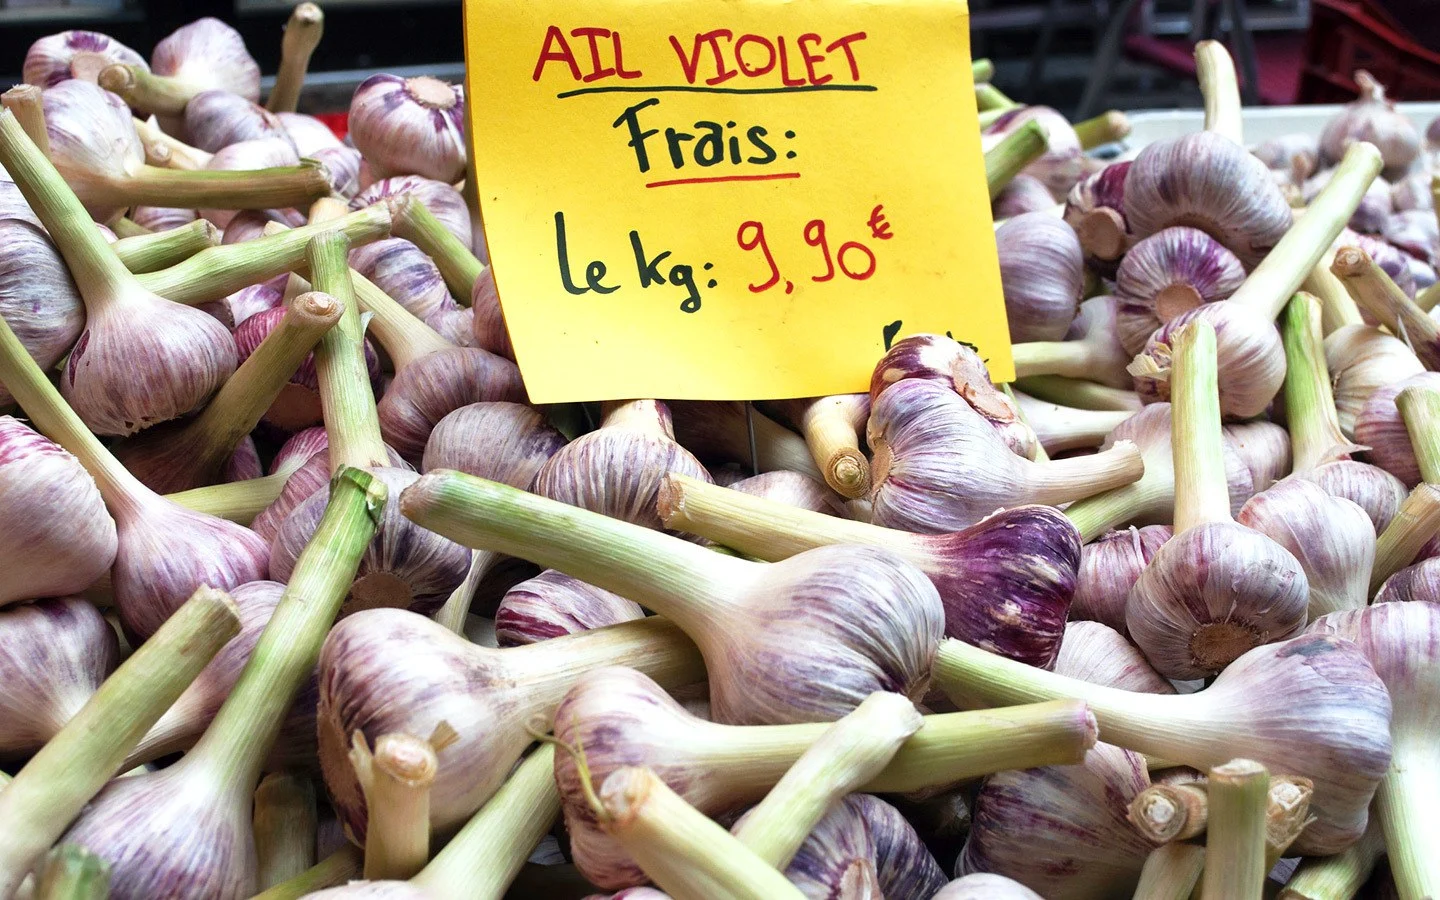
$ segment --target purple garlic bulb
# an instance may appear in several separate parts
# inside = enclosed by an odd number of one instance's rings
[[[472,241],[472,221],[463,197],[451,184],[418,175],[400,175],[375,182],[356,195],[350,202],[351,210],[359,210],[392,197],[413,196],[452,234],[468,247]]]
[[[466,160],[464,105],[460,89],[430,76],[406,78],[379,73],[365,80],[356,88],[349,110],[350,138],[379,177],[413,174],[453,184],[463,177]]]
[[[1131,163],[1124,161],[1113,163],[1081,180],[1068,195],[1063,218],[1074,230],[1086,257],[1101,262],[1107,268],[1124,254],[1129,244],[1128,229],[1124,212],[1124,185]]]
[[[1058,341],[1063,339],[1077,313],[1084,283],[1083,254],[1073,230],[1066,223],[1047,214],[1031,213],[1012,218],[995,232],[1011,342]]]
[[[539,411],[523,404],[504,402],[483,402],[464,406],[448,414],[437,423],[426,445],[421,471],[451,469],[528,489],[541,469],[566,443],[565,437],[549,423]]]
[[[1119,304],[1117,328],[1121,343],[1131,356],[1140,353],[1154,330],[1176,316],[1200,305],[1228,298],[1244,282],[1245,270],[1239,259],[1211,236],[1196,228],[1172,227],[1164,229],[1137,243],[1124,257],[1117,272],[1115,294]]]
[[[514,363],[477,348],[455,347],[426,354],[401,367],[377,406],[382,433],[387,443],[414,465],[420,461],[431,432],[439,420],[453,411],[471,403],[499,401],[525,402],[525,391],[518,367]]]
[[[946,882],[945,875],[908,821],[892,806],[869,794],[851,794],[829,811],[815,827],[785,870],[786,877],[810,900],[866,895],[895,900],[930,900]]]
[[[643,618],[644,610],[634,602],[552,569],[516,585],[506,592],[494,617],[496,636],[501,647],[513,647]]]
[[[1134,692],[1161,694],[1175,694],[1174,687],[1150,665],[1142,653],[1119,632],[1099,622],[1087,621],[1072,621],[1066,627],[1063,641],[1053,669],[1056,673],[1092,683]]]
[[[65,80],[79,79],[94,83],[102,69],[117,63],[136,66],[148,72],[149,66],[138,53],[108,35],[92,31],[72,30],[45,36],[35,41],[27,51],[22,70],[22,82],[44,88],[49,88]]]
[[[0,612],[0,676],[8,687],[0,696],[0,758],[10,760],[29,756],[43,746],[83,707],[120,661],[116,633],[94,606],[79,597],[68,597],[9,607]]]
[[[1083,547],[1077,582],[1070,613],[1072,619],[1091,620],[1105,624],[1121,634],[1125,634],[1125,603],[1130,590],[1159,547],[1172,537],[1173,530],[1167,525],[1149,525],[1109,532]]]
[[[226,90],[211,90],[197,94],[185,106],[185,127],[191,144],[214,154],[233,144],[255,140],[279,140],[295,150],[294,143],[279,117],[260,106]]]
[[[252,102],[258,102],[260,93],[260,67],[246,49],[243,38],[234,28],[213,17],[203,17],[181,27],[155,45],[151,58],[153,73],[184,84],[195,93],[210,90],[225,90]]]

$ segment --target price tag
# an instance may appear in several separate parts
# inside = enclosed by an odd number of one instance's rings
[[[967,7],[949,0],[466,0],[467,97],[484,226],[502,307],[532,402],[634,398],[765,399],[864,391],[875,363],[894,339],[918,332],[948,333],[979,348],[997,382],[1013,378],[970,68]]]

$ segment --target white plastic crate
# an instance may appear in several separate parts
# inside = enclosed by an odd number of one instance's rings
[[[1303,133],[1318,136],[1323,127],[1341,109],[1339,104],[1301,106],[1251,107],[1243,111],[1244,135],[1247,143],[1254,144],[1292,133]],[[1180,110],[1144,110],[1126,113],[1133,130],[1123,143],[1129,154],[1152,142],[1176,137],[1203,129],[1203,111],[1198,109]],[[1440,115],[1440,102],[1410,102],[1397,104],[1397,108],[1406,114],[1422,132],[1431,121]]]

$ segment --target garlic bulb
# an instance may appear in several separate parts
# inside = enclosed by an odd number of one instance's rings
[[[450,294],[436,264],[410,241],[391,237],[352,250],[351,263],[357,272],[369,279],[390,297],[449,341],[462,345],[471,343],[473,331],[470,311],[462,309]]]
[[[847,517],[845,506],[839,497],[827,486],[810,476],[801,473],[781,470],[761,474],[736,480],[728,486],[742,493],[814,512],[841,517]]]
[[[37,223],[33,226],[21,219],[0,218],[0,287],[0,311],[29,353],[41,368],[48,371],[55,367],[80,336],[85,323],[85,309],[79,293],[63,260]],[[4,386],[0,383],[0,408],[13,402]]]
[[[607,403],[601,427],[558,449],[535,476],[534,489],[537,494],[650,528],[661,528],[663,523],[655,505],[664,476],[673,472],[710,482],[709,472],[691,453],[675,441],[668,407],[654,400],[637,400],[621,403]]]
[[[927,533],[958,530],[973,524],[998,508],[1030,503],[1056,504],[1095,494],[1139,480],[1144,469],[1135,444],[1123,440],[1102,454],[1037,464],[1010,453],[989,423],[958,395],[933,382],[909,378],[886,388],[874,404],[867,428],[868,443],[873,450],[871,499],[875,524]]]
[[[458,239],[468,247],[472,240],[472,220],[461,194],[448,183],[417,175],[401,175],[380,180],[365,188],[350,201],[350,209],[358,210],[393,197],[413,196]]]
[[[672,400],[667,402],[675,439],[701,461],[711,464],[733,462],[761,472],[780,470],[797,471],[819,479],[823,478],[804,438],[749,405],[737,402],[717,402]],[[752,460],[749,426],[753,426],[755,453]]]
[[[1264,490],[1290,472],[1292,459],[1290,436],[1284,428],[1274,423],[1261,420],[1253,420],[1248,422],[1230,423],[1223,426],[1227,449],[1232,449],[1250,472],[1252,484],[1252,493]]]
[[[554,570],[546,570],[539,575],[514,586],[502,598],[494,617],[497,638],[501,647],[513,647],[620,623],[644,618],[644,611],[638,604]]]
[[[1423,372],[1398,382],[1382,386],[1373,391],[1356,419],[1355,439],[1367,448],[1366,455],[1369,461],[1396,476],[1410,489],[1422,482],[1421,474],[1405,424],[1396,405],[1395,398],[1405,388],[1416,386],[1434,387],[1440,384],[1440,373]]]
[[[1111,164],[1078,182],[1067,197],[1063,218],[1074,230],[1086,256],[1103,264],[1107,268],[1126,251],[1129,241],[1124,209],[1124,185],[1131,163],[1123,161]]]
[[[189,101],[185,108],[185,128],[191,144],[203,150],[216,153],[232,144],[254,140],[278,140],[296,149],[293,141],[279,117],[260,106],[226,90],[210,90],[198,94]]]
[[[1203,769],[1240,757],[1255,759],[1279,774],[1302,774],[1315,782],[1310,812],[1317,818],[1293,845],[1299,855],[1328,855],[1346,848],[1364,833],[1370,801],[1391,760],[1390,701],[1381,681],[1359,650],[1350,642],[1323,635],[1303,635],[1281,643],[1257,647],[1230,664],[1209,687],[1195,694],[1172,696],[1136,693],[1090,684],[1016,663],[949,639],[941,644],[933,676],[938,687],[964,709],[1063,697],[1082,698],[1094,710],[1105,737],[1125,747]]]
[[[147,206],[141,206],[130,209],[129,218],[137,224],[156,232],[169,230],[183,226],[198,219],[198,214],[194,209]]]
[[[215,18],[203,17],[181,27],[155,45],[151,58],[151,66],[155,75],[164,76],[182,86],[190,97],[207,90],[226,90],[252,102],[259,101],[260,75],[259,66],[246,50],[243,39],[235,29]],[[175,109],[154,111],[179,112]]]
[[[1174,694],[1175,688],[1151,666],[1140,651],[1119,632],[1097,621],[1072,621],[1066,627],[1063,641],[1053,669],[1058,674],[1092,683],[1129,691],[1158,694]]]
[[[1157,329],[1130,367],[1136,391],[1146,403],[1170,399],[1171,340],[1178,331],[1191,323],[1204,322],[1215,330],[1220,351],[1221,395],[1222,413],[1227,417],[1246,419],[1262,414],[1282,386],[1286,369],[1284,353],[1279,334],[1273,323],[1262,318],[1249,308],[1230,302],[1206,304],[1179,315]]]
[[[1262,142],[1251,149],[1251,153],[1270,169],[1285,175],[1290,184],[1299,185],[1315,173],[1319,165],[1319,147],[1314,136],[1301,133],[1293,133]]]
[[[1410,256],[1379,236],[1360,233],[1347,228],[1341,232],[1332,245],[1332,249],[1337,251],[1346,246],[1358,246],[1366,252],[1408,297],[1414,297],[1417,291],[1416,281],[1410,267]],[[1377,324],[1369,312],[1362,309],[1366,324]]]
[[[1106,533],[1093,542],[1084,545],[1070,614],[1073,619],[1099,621],[1121,634],[1125,634],[1125,602],[1131,589],[1160,546],[1174,534],[1169,525],[1149,525],[1142,528],[1130,528]]]
[[[1138,242],[1122,259],[1116,277],[1115,296],[1118,302],[1117,331],[1121,344],[1132,357],[1142,351],[1150,335],[1161,325],[1178,315],[1200,305],[1227,299],[1245,279],[1245,270],[1239,259],[1216,240],[1198,229],[1181,226],[1166,228]]]
[[[1086,379],[1118,389],[1128,389],[1133,383],[1126,367],[1133,355],[1123,347],[1117,337],[1118,298],[1109,296],[1097,296],[1083,302],[1067,333],[1065,340],[1054,342],[1044,341],[1013,344],[1012,353],[1018,379],[1040,375],[1058,375]]]
[[[566,442],[564,436],[547,423],[543,415],[531,407],[509,402],[473,403],[448,414],[437,424],[428,441],[422,463],[422,471],[454,469],[521,487],[528,488],[541,468]]]
[[[318,451],[309,446],[300,455],[310,454],[290,473],[279,496],[256,516],[251,525],[251,530],[260,536],[265,545],[269,547],[295,507],[322,490],[330,481],[333,468],[329,457],[328,438]],[[387,448],[389,465],[393,467],[403,468],[409,465],[391,449]],[[279,456],[275,466],[279,468]]]
[[[353,198],[360,190],[359,175],[363,160],[358,151],[348,146],[320,148],[311,154],[301,154],[319,162],[328,174],[333,191],[343,198]]]
[[[281,306],[284,297],[283,286],[268,282],[246,287],[228,296],[216,304],[223,310],[222,322],[229,321],[236,335],[237,351],[241,356],[248,355],[247,345],[258,346],[258,340],[263,340],[263,336],[253,340],[247,339],[243,344],[238,332],[241,326],[252,317],[269,310],[273,310]]]
[[[466,154],[463,96],[460,89],[430,76],[406,78],[378,73],[365,80],[356,89],[349,109],[349,125],[352,140],[376,174],[383,178],[395,175],[414,174],[450,183],[460,180],[464,173]]]
[[[1419,154],[1420,136],[1414,125],[1385,98],[1383,86],[1364,70],[1357,70],[1354,77],[1360,91],[1360,97],[1346,106],[1326,124],[1320,135],[1320,147],[1322,158],[1328,165],[1337,162],[1352,143],[1364,141],[1374,144],[1380,150],[1387,173],[1403,174]]]
[[[301,156],[309,157],[322,150],[339,148],[346,146],[325,123],[314,116],[293,112],[279,112],[275,114]]]
[[[1363,234],[1380,234],[1394,211],[1391,195],[1391,185],[1382,178],[1376,178],[1366,190],[1359,204],[1347,223],[1348,228]],[[1302,198],[1307,205],[1331,179],[1334,170],[1326,170],[1307,180],[1302,189]]]
[[[1076,315],[1083,288],[1083,254],[1073,230],[1062,221],[1046,214],[1031,213],[1009,220],[995,232],[1011,342],[1056,341],[1063,339]]]
[[[1097,449],[1113,429],[1130,417],[1130,412],[1122,411],[1081,409],[1036,399],[1020,391],[1013,392],[1027,423],[1035,433],[1045,451],[1052,456],[1066,451]]]
[[[943,872],[906,818],[891,805],[869,794],[851,794],[830,809],[811,832],[784,871],[786,876],[808,900],[828,900],[833,897],[850,896],[868,886],[873,896],[896,900],[930,900],[947,881]]]
[[[45,36],[35,41],[27,51],[22,70],[23,83],[49,88],[63,81],[76,78],[95,83],[101,70],[115,63],[134,65],[148,71],[148,65],[138,53],[108,35],[92,31],[72,30]]]
[[[957,875],[986,872],[1010,877],[1052,900],[1102,900],[1131,893],[1152,845],[1127,821],[1128,803],[1150,784],[1142,756],[1102,743],[1089,750],[1083,764],[1001,772],[986,780],[975,800],[971,833],[957,866]]]
[[[1346,325],[1325,337],[1325,357],[1334,387],[1334,397],[1341,428],[1348,435],[1354,436],[1356,419],[1375,389],[1401,381],[1425,370],[1412,351],[1399,339],[1372,326]]]
[[[400,513],[397,503],[388,504],[379,520],[376,535],[362,557],[341,614],[345,616],[360,610],[384,607],[407,609],[427,615],[439,608],[462,581],[470,564],[470,550],[414,524]],[[288,582],[302,550],[309,543],[324,513],[328,499],[327,492],[321,489],[297,505],[287,516],[271,544],[269,573],[272,580]],[[376,467],[369,470],[396,497],[420,476],[415,472],[394,468]]]
[[[11,416],[0,416],[0,558],[7,561],[5,578],[0,581],[0,607],[42,597],[78,594],[102,577],[113,563],[117,550],[116,527],[91,476],[71,454]]]
[[[1080,141],[1069,121],[1056,111],[1047,107],[1029,106],[1009,110],[984,129],[983,138],[992,141],[1001,139],[1030,121],[1038,122],[1046,133],[1046,149],[1040,157],[1024,169],[1024,173],[1035,177],[1043,182],[1055,198],[1064,197],[1081,177],[1083,153]]]
[[[1416,601],[1432,603],[1440,603],[1440,558],[1431,557],[1402,569],[1386,579],[1374,598],[1374,603],[1403,602]]]
[[[960,396],[991,424],[1014,453],[1027,459],[1035,459],[1036,435],[1024,422],[1015,400],[992,383],[985,365],[974,348],[944,336],[923,334],[908,336],[895,343],[876,365],[871,379],[870,392],[872,405],[889,385],[905,379],[918,379],[935,381]]]
[[[1051,209],[1055,204],[1055,200],[1045,183],[1036,177],[1022,173],[1011,180],[998,196],[992,202],[992,218],[997,221],[1032,212],[1041,212]]]
[[[1235,521],[1269,537],[1290,553],[1300,564],[1309,585],[1308,616],[1312,619],[1337,610],[1363,607],[1368,601],[1370,573],[1375,554],[1376,530],[1366,511],[1349,500],[1332,496],[1315,484],[1305,479],[1291,478],[1280,482],[1251,498],[1237,516]]]
[[[1279,241],[1292,224],[1292,210],[1263,163],[1246,152],[1232,140],[1216,133],[1204,131],[1148,145],[1139,153],[1127,172],[1124,191],[1126,220],[1133,234],[1142,239],[1170,226],[1185,225],[1203,230],[1231,251],[1248,268],[1253,268]]]
[[[974,873],[954,880],[934,896],[931,900],[1045,900],[1041,896],[1018,882],[1003,876],[986,873]]]
[[[513,361],[514,351],[505,324],[492,271],[488,267],[475,284],[471,298],[474,345]]]
[[[1398,212],[1414,210],[1434,210],[1434,202],[1429,173],[1415,173],[1396,180],[1392,186],[1391,192],[1392,206]]]
[[[95,607],[79,597],[66,597],[6,608],[0,615],[0,675],[9,687],[0,698],[0,757],[8,760],[29,756],[46,743],[84,706],[120,661],[115,632]]]
[[[313,355],[307,354],[265,412],[262,420],[286,433],[296,432],[322,422],[322,412]],[[242,365],[254,353],[285,318],[287,312],[285,308],[277,306],[258,311],[243,318],[233,332]],[[365,342],[365,358],[372,382],[378,378],[380,373],[378,357],[370,344]],[[278,301],[280,292],[273,292]]]
[[[1384,239],[1418,261],[1431,261],[1440,249],[1440,226],[1437,222],[1433,209],[1413,209],[1407,211],[1397,212],[1389,217],[1383,225]]]

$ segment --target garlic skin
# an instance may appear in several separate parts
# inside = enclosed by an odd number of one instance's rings
[[[1098,261],[1106,269],[1126,251],[1129,241],[1124,209],[1124,185],[1131,164],[1128,160],[1109,164],[1098,172],[1087,176],[1075,185],[1067,197],[1063,218],[1074,230],[1085,255],[1093,261]]]
[[[322,415],[315,364],[313,354],[309,353],[263,417],[263,421],[287,433],[295,432],[322,423]],[[274,306],[249,315],[237,324],[233,334],[241,364],[251,355],[278,325],[287,312],[283,306]],[[380,373],[378,356],[367,340],[364,345],[366,363],[372,382],[378,378]],[[275,292],[276,299],[283,298],[283,293]]]
[[[289,475],[279,497],[256,516],[250,527],[269,547],[295,507],[327,487],[332,477],[327,442],[317,449]],[[387,446],[390,466],[403,469],[409,465]],[[278,469],[279,456],[275,462]]]
[[[293,112],[279,112],[275,114],[299,153],[303,157],[313,157],[316,152],[326,149],[340,148],[346,146],[325,123],[314,116]]]
[[[710,483],[709,471],[687,450],[676,442],[668,408],[657,400],[640,400],[607,404],[601,427],[558,449],[535,475],[534,493],[650,528],[663,530],[663,523],[656,506],[664,475],[674,472]]]
[[[1375,557],[1376,530],[1366,511],[1349,500],[1331,496],[1316,484],[1304,479],[1291,478],[1280,482],[1251,498],[1236,517],[1238,523],[1266,535],[1288,551],[1299,562],[1309,585],[1308,617],[1312,620],[1329,612],[1362,607],[1368,602],[1370,569]]]
[[[1126,817],[1130,801],[1150,784],[1143,757],[1101,742],[1087,752],[1084,764],[996,773],[985,782],[973,804],[971,832],[956,868],[957,875],[985,872],[1009,877],[1051,900],[1099,900],[1131,894],[1152,845],[1137,833]]]
[[[474,345],[507,359],[514,361],[514,350],[504,321],[492,270],[488,268],[476,281],[471,298],[472,321]]]
[[[448,340],[462,345],[471,343],[473,330],[469,311],[461,308],[451,296],[435,263],[413,243],[399,238],[391,238],[374,242],[353,250],[350,255],[352,267],[415,316],[428,324]]]
[[[1122,635],[1126,634],[1125,605],[1129,592],[1160,546],[1170,539],[1174,531],[1167,525],[1148,525],[1109,532],[1083,547],[1080,565],[1070,615],[1072,620],[1091,620],[1102,623]]]
[[[1157,329],[1130,367],[1136,391],[1146,403],[1168,400],[1170,395],[1170,341],[1179,330],[1193,321],[1204,320],[1215,328],[1217,339],[1221,413],[1228,418],[1247,419],[1263,414],[1283,384],[1286,366],[1280,334],[1272,322],[1264,321],[1247,308],[1224,302],[1203,305],[1177,316]]]
[[[646,617],[644,610],[636,603],[557,571],[550,569],[513,587],[504,595],[494,616],[496,635],[500,647],[514,647]]]
[[[1068,194],[1083,174],[1083,152],[1080,141],[1069,121],[1053,109],[1039,106],[1016,107],[1003,114],[981,133],[986,146],[998,141],[1030,121],[1037,121],[1046,132],[1046,148],[1044,153],[1022,171],[1041,180],[1057,200]]]
[[[262,477],[264,470],[254,439],[251,435],[246,435],[240,441],[224,464],[222,475],[222,482],[230,483]]]
[[[1315,137],[1309,134],[1296,133],[1265,141],[1253,147],[1250,152],[1271,170],[1285,174],[1290,183],[1299,185],[1316,172],[1319,166],[1319,147]]]
[[[233,324],[237,345],[237,351],[242,362],[254,348],[247,349],[239,334],[240,327],[252,317],[266,311],[281,307],[284,297],[283,289],[271,283],[263,283],[246,287],[228,296],[220,302]],[[258,341],[254,341],[254,346],[258,346]]]
[[[317,149],[311,154],[301,154],[319,161],[329,175],[331,186],[335,193],[346,199],[352,198],[360,191],[359,174],[363,161],[359,152],[348,146],[331,147]]]
[[[430,436],[420,470],[453,469],[528,489],[539,470],[566,442],[565,437],[550,425],[539,411],[522,404],[503,402],[481,403],[463,406],[441,419]]]
[[[143,147],[134,127],[131,111],[120,98],[87,81],[72,79],[45,90],[42,96],[50,151],[48,156],[72,187],[81,187],[87,176],[93,178],[96,173],[123,178],[137,171],[144,163]],[[109,222],[121,214],[123,208],[86,202],[85,190],[77,191],[91,216],[100,222]]]
[[[1252,268],[1270,251],[1290,227],[1293,218],[1291,209],[1264,164],[1226,137],[1213,132],[1203,131],[1147,145],[1134,160],[1126,176],[1124,192],[1127,224],[1135,235],[1142,239],[1170,226],[1190,226],[1203,230],[1231,251],[1248,268]]]
[[[1394,211],[1391,194],[1391,186],[1384,178],[1375,178],[1367,188],[1358,205],[1347,224],[1348,229],[1364,234],[1379,234]],[[1307,180],[1302,189],[1302,198],[1307,205],[1329,182],[1334,170],[1328,169]]]
[[[848,516],[842,499],[824,483],[806,474],[784,470],[778,470],[740,479],[727,486],[740,492],[811,511],[842,517]]]
[[[934,896],[931,900],[1046,900],[1038,894],[1013,879],[988,873],[973,873],[951,882]]]
[[[248,52],[241,36],[234,28],[213,17],[203,17],[181,27],[155,45],[151,58],[151,68],[156,75],[168,76],[194,87],[197,92],[214,89],[228,91],[254,103],[258,102],[260,94],[260,67]]]
[[[174,208],[140,206],[130,209],[129,218],[137,224],[155,232],[171,230],[189,224],[200,217],[195,210]]]
[[[120,661],[116,633],[93,605],[79,597],[64,597],[8,608],[0,613],[0,675],[7,687],[0,695],[0,758],[11,760],[29,756],[51,739],[87,702]]]
[[[1124,440],[1104,454],[1041,464],[1032,463],[1006,451],[1003,443],[990,424],[961,397],[934,382],[908,378],[885,389],[873,406],[867,429],[868,442],[873,451],[871,500],[875,524],[925,533],[954,532],[974,524],[996,509],[1030,503],[1051,504],[1073,500],[1138,480],[1144,468],[1137,448]]]
[[[404,366],[396,375],[376,407],[384,440],[412,464],[422,459],[425,445],[436,423],[451,412],[470,403],[499,401],[524,402],[525,393],[519,370],[514,363],[477,348],[458,347],[430,353]]]
[[[397,503],[387,503],[375,535],[360,561],[357,573],[341,612],[341,617],[366,609],[387,607],[406,609],[425,615],[435,612],[462,582],[470,565],[471,550],[416,525],[402,514]],[[328,491],[319,490],[293,508],[275,536],[270,550],[269,571],[271,579],[285,583],[293,572],[296,560],[315,532],[328,501]],[[396,496],[420,476],[415,472],[396,468],[378,467],[367,470]]]
[[[1409,492],[1405,485],[1393,475],[1377,466],[1350,460],[1341,460],[1320,466],[1312,470],[1296,473],[1295,477],[1313,482],[1333,497],[1349,500],[1359,506],[1369,517],[1377,534],[1383,533],[1398,512]]]
[[[461,89],[429,76],[407,78],[377,73],[357,86],[349,110],[349,127],[352,141],[376,174],[383,178],[395,175],[414,174],[453,184],[463,177],[466,160],[464,125],[465,110]]]
[[[11,416],[0,416],[0,557],[6,574],[0,581],[0,607],[37,598],[81,593],[102,577],[114,561],[118,547],[116,527],[91,476],[71,454]]]
[[[1175,688],[1150,665],[1141,652],[1119,632],[1099,622],[1089,621],[1072,621],[1067,626],[1053,670],[1058,674],[1118,689],[1143,693],[1174,694]]]
[[[84,304],[64,262],[41,228],[18,219],[0,218],[0,287],[0,313],[42,370],[52,370],[79,338],[85,323]],[[10,405],[14,400],[0,383],[0,408]]]
[[[1121,260],[1116,277],[1115,297],[1119,304],[1117,330],[1122,345],[1131,356],[1142,352],[1151,334],[1163,324],[1178,315],[1200,305],[1227,299],[1245,279],[1245,270],[1239,259],[1216,240],[1197,228],[1181,227],[1166,228],[1138,242]]]
[[[1222,426],[1222,431],[1226,439],[1226,447],[1234,451],[1250,472],[1254,492],[1266,489],[1291,471],[1292,457],[1289,433],[1283,427],[1260,419],[1246,422],[1232,423]]]
[[[98,32],[79,30],[70,30],[43,37],[35,41],[27,51],[22,69],[22,82],[47,89],[68,79],[79,79],[95,83],[100,71],[110,65],[118,63],[137,66],[146,71],[150,68],[140,54],[113,38]]]
[[[997,221],[1032,212],[1042,212],[1055,206],[1055,199],[1044,182],[1032,175],[1021,173],[1011,180],[996,198],[992,202],[992,218]]]
[[[1084,284],[1084,255],[1072,228],[1048,214],[1030,213],[1013,218],[995,231],[1010,337],[1013,343],[1063,340],[1077,313]]]
[[[1406,427],[1394,400],[1402,390],[1412,386],[1440,387],[1440,373],[1423,372],[1398,382],[1379,387],[1369,397],[1356,420],[1355,437],[1357,442],[1369,448],[1365,455],[1369,461],[1394,475],[1409,488],[1415,487],[1422,479]]]
[[[1382,234],[1386,241],[1419,261],[1431,261],[1440,247],[1440,226],[1432,209],[1414,209],[1393,214],[1384,222]]]
[[[185,129],[191,145],[214,154],[236,142],[257,140],[278,140],[296,150],[295,144],[278,116],[253,102],[226,90],[209,90],[196,95],[186,105],[184,115]]]
[[[1297,559],[1272,539],[1232,522],[1210,522],[1178,534],[1161,546],[1134,585],[1126,601],[1126,630],[1156,669],[1170,679],[1189,680],[1212,676],[1251,647],[1291,638],[1303,631],[1308,603],[1308,582]]]
[[[1434,210],[1434,202],[1428,173],[1415,173],[1393,181],[1391,192],[1392,206],[1398,212],[1413,210]]]
[[[1401,340],[1371,325],[1346,325],[1326,336],[1324,344],[1327,368],[1331,375],[1336,406],[1342,430],[1347,436],[1354,437],[1356,421],[1366,403],[1377,389],[1406,379],[1425,370],[1415,355]]]
[[[1015,401],[991,382],[985,364],[974,348],[944,336],[922,334],[909,336],[895,343],[879,361],[872,374],[870,389],[872,406],[886,388],[900,380],[915,379],[935,381],[961,397],[992,424],[1013,452],[1026,459],[1034,460],[1038,441],[1034,432],[1025,424]]]
[[[908,821],[893,806],[869,794],[850,794],[826,813],[803,843],[785,870],[786,877],[808,900],[824,900],[844,896],[872,896],[895,900],[930,900],[946,882],[945,875]],[[866,885],[873,893],[860,894]]]
[[[350,203],[351,210],[359,210],[392,197],[413,196],[452,234],[468,247],[473,241],[473,225],[463,197],[451,184],[418,175],[402,175],[379,180],[356,195]]]
[[[1418,131],[1405,115],[1395,110],[1394,104],[1386,99],[1383,86],[1364,70],[1357,70],[1354,76],[1360,91],[1359,98],[1346,105],[1322,130],[1319,143],[1322,159],[1327,165],[1335,165],[1352,143],[1364,141],[1374,144],[1380,151],[1387,174],[1402,174],[1419,155],[1421,140]]]
[[[1400,570],[1385,580],[1374,598],[1374,604],[1393,602],[1419,602],[1440,603],[1440,558],[1430,557]]]

